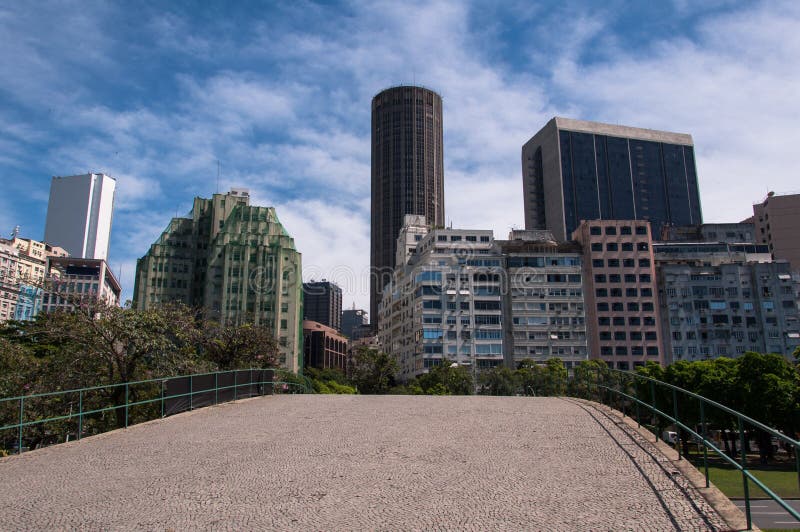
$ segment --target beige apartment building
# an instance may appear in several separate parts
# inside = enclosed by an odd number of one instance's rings
[[[643,220],[596,220],[582,222],[571,237],[582,245],[588,343],[590,358],[598,358],[607,362],[609,366],[617,369],[630,370],[649,361],[664,365],[664,345],[660,329],[660,314],[657,299],[657,282],[650,222]]]
[[[0,243],[0,323],[14,318],[15,310],[18,298],[19,288],[19,252],[15,247],[4,241]]]
[[[41,287],[45,279],[47,271],[47,259],[50,257],[66,257],[70,255],[64,248],[35,240],[26,238],[16,237],[9,242],[19,251],[19,268],[20,278],[23,283]]]

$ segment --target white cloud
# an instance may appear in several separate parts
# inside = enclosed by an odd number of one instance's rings
[[[296,200],[276,205],[277,214],[285,228],[294,239],[298,250],[303,254],[303,276],[305,281],[326,279],[337,283],[343,289],[343,303],[347,309],[351,302],[355,302],[358,308],[369,308],[369,280],[368,269],[363,257],[369,257],[369,236],[368,213],[319,199],[308,201]],[[270,204],[258,203],[260,198],[254,197],[252,204]]]
[[[763,4],[697,21],[683,4],[686,32],[628,51],[613,32],[613,13],[568,7],[550,10],[526,4],[529,32],[557,44],[555,53],[521,36],[531,64],[511,64],[502,57],[505,27],[491,18],[491,9],[453,1],[410,3],[356,2],[337,8],[308,4],[285,6],[240,29],[211,40],[177,12],[151,18],[145,32],[156,44],[118,42],[112,33],[87,29],[100,27],[108,9],[99,6],[58,19],[75,25],[46,23],[43,31],[33,32],[40,15],[0,9],[0,70],[12,73],[0,93],[30,109],[53,108],[44,130],[4,113],[0,99],[0,121],[7,136],[0,140],[0,165],[18,168],[31,158],[42,159],[54,175],[103,170],[119,179],[112,256],[130,268],[176,212],[184,215],[194,195],[209,196],[216,188],[217,159],[221,162],[220,190],[233,185],[250,187],[255,204],[273,205],[300,248],[307,276],[337,280],[345,267],[355,273],[343,287],[361,307],[367,305],[365,270],[369,262],[370,98],[388,85],[413,82],[436,89],[444,98],[446,218],[456,226],[493,229],[503,239],[510,226],[523,226],[520,148],[554,114],[684,132],[694,135],[706,220],[738,220],[748,215],[750,202],[761,198],[769,187],[779,191],[794,189],[798,166],[794,158],[800,77],[794,66],[800,53],[800,8],[797,3]],[[92,92],[92,77],[101,75],[133,84],[148,83],[127,61],[127,51],[180,59],[153,89],[122,104]],[[278,17],[300,12],[308,26],[300,30]],[[80,47],[66,46],[81,35]],[[474,21],[477,11],[488,19]]]

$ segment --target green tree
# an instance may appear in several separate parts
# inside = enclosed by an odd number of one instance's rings
[[[200,335],[200,342],[203,356],[222,370],[257,368],[268,368],[277,366],[278,349],[277,343],[270,329],[250,323],[235,325],[230,324],[222,325],[216,322],[209,321],[204,323]]]
[[[505,366],[496,366],[481,373],[478,379],[480,386],[480,393],[484,395],[503,396],[515,395],[520,389],[520,385],[518,375]]]
[[[562,360],[558,356],[547,360],[545,367],[547,377],[548,395],[555,396],[563,396],[566,392],[568,372]]]
[[[12,397],[30,393],[38,387],[36,382],[40,371],[41,364],[39,359],[31,354],[30,350],[24,346],[12,342],[7,338],[0,336],[0,397]]]
[[[145,311],[118,307],[83,300],[76,310],[40,314],[36,320],[19,328],[17,339],[21,344],[32,343],[48,346],[40,388],[47,391],[127,382],[194,371],[199,367],[193,344],[195,329],[194,315],[186,306],[172,305]],[[125,403],[125,391],[122,386],[106,388],[100,392],[113,404],[120,405]],[[117,426],[125,426],[124,407],[115,410]],[[131,392],[130,400],[135,401],[141,390],[137,389]]]
[[[341,370],[332,368],[319,369],[317,368],[305,368],[304,373],[311,381],[315,391],[318,393],[337,394],[352,394],[356,393],[355,387],[350,384],[350,382]]]
[[[356,349],[352,360],[351,381],[362,394],[386,394],[394,384],[394,380],[398,367],[396,360],[385,353],[379,350],[365,346],[361,346]]]
[[[474,391],[474,383],[471,371],[469,367],[453,363],[447,359],[443,359],[441,364],[432,368],[426,373],[419,376],[416,380],[416,384],[419,388],[422,394],[433,395],[471,395]]]
[[[794,429],[792,421],[796,417],[797,391],[800,386],[800,379],[797,371],[783,356],[775,354],[763,354],[748,352],[736,360],[738,370],[735,383],[741,398],[741,412],[770,426],[778,428],[790,434]]]

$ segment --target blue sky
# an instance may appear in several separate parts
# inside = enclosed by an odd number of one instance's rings
[[[110,261],[130,298],[136,262],[175,214],[186,214],[195,195],[208,196],[216,190],[217,160],[221,167],[220,191],[235,186],[250,187],[254,205],[273,205],[302,253],[305,279],[333,278],[343,286],[345,304],[366,308],[369,252],[370,99],[391,84],[418,83],[437,90],[444,98],[446,218],[458,227],[493,228],[498,237],[523,224],[520,146],[554,115],[688,133],[694,137],[705,221],[738,221],[752,214],[751,206],[768,192],[800,192],[797,145],[800,140],[800,3],[715,1],[617,2],[526,2],[294,2],[276,5],[259,2],[7,2],[0,9],[0,232],[6,237],[17,224],[23,236],[42,239],[51,176],[101,171],[118,178]]]

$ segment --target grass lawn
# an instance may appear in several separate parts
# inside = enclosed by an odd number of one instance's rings
[[[793,471],[785,471],[767,468],[763,469],[755,467],[747,470],[778,495],[783,498],[800,498],[800,491],[797,473]],[[709,465],[709,474],[711,482],[715,485],[728,497],[744,497],[744,490],[741,472],[733,468],[720,465]],[[766,493],[749,481],[750,497],[767,497]],[[694,461],[694,465],[700,472],[704,473],[702,463]]]

